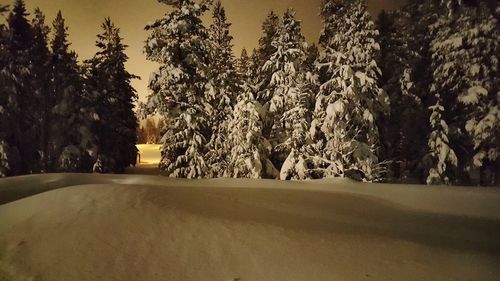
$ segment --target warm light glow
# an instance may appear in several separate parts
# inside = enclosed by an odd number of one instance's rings
[[[100,31],[100,25],[104,18],[109,16],[121,30],[125,43],[129,45],[127,52],[130,58],[127,67],[128,71],[140,76],[143,80],[135,80],[132,84],[143,101],[148,92],[147,87],[150,73],[156,68],[155,64],[147,61],[142,53],[143,45],[148,33],[144,30],[144,26],[149,22],[159,18],[168,11],[168,7],[155,0],[138,1],[134,0],[110,0],[106,1],[94,0],[30,0],[25,2],[28,10],[31,14],[37,6],[46,14],[48,24],[54,19],[57,11],[61,10],[69,28],[69,40],[72,44],[72,48],[78,53],[80,61],[91,58],[96,50],[94,45],[95,37]],[[321,19],[317,14],[322,0],[221,0],[226,9],[228,18],[232,25],[231,31],[234,38],[234,52],[238,57],[243,47],[250,51],[257,46],[258,39],[261,34],[261,24],[271,9],[282,13],[289,7],[293,7],[297,12],[297,16],[303,23],[303,33],[308,41],[316,43],[321,29]],[[402,5],[406,1],[398,0],[367,0],[371,13],[377,13],[382,9],[391,9]],[[12,4],[13,1],[3,0],[1,2]],[[206,19],[210,18],[210,13],[207,13]]]

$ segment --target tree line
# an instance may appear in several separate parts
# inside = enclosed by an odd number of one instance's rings
[[[45,17],[41,10],[37,8],[30,19],[23,0],[16,0],[11,10],[6,6],[0,7],[0,13],[7,19],[0,27],[0,176],[9,176],[45,172],[121,172],[136,161],[137,119],[133,110],[137,95],[129,83],[136,77],[126,71],[125,64],[128,59],[124,52],[127,46],[123,44],[119,29],[107,17],[102,24],[102,33],[97,35],[96,46],[98,50],[94,57],[79,64],[76,53],[70,49],[68,39],[68,29],[60,11],[49,28],[45,22]]]
[[[162,130],[165,126],[165,123],[163,119],[160,119],[156,122],[154,118],[147,118],[144,125],[139,125],[137,129],[138,144],[159,144],[163,136],[162,134]]]
[[[234,57],[226,12],[220,2],[215,3],[212,12],[212,24],[205,26],[200,17],[212,7],[211,1],[171,0],[161,2],[171,7],[172,11],[146,27],[150,32],[145,48],[146,58],[161,65],[153,74],[149,84],[152,93],[141,107],[142,115],[159,114],[166,120],[163,132],[160,168],[167,176],[188,178],[233,177],[298,179],[315,179],[329,177],[345,177],[372,182],[415,182],[431,184],[469,184],[500,185],[499,128],[499,9],[498,1],[423,0],[413,1],[397,11],[382,13],[377,21],[373,21],[363,0],[324,0],[319,9],[324,26],[317,46],[307,44],[293,10],[289,9],[281,16],[271,11],[262,26],[263,34],[251,55],[244,49],[239,59]]]

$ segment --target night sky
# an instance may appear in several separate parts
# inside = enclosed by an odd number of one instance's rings
[[[109,16],[121,30],[126,44],[130,46],[127,50],[130,60],[127,67],[130,72],[142,77],[142,80],[137,80],[132,83],[143,100],[147,93],[147,83],[151,72],[156,68],[155,64],[147,61],[142,52],[143,45],[148,33],[144,30],[144,26],[149,22],[159,18],[169,10],[166,5],[160,3],[154,0],[26,0],[28,11],[32,13],[35,7],[40,7],[47,17],[47,22],[51,23],[60,8],[69,28],[69,39],[73,48],[79,55],[80,60],[91,58],[96,50],[94,46],[96,35],[101,32],[100,27],[101,23],[105,17]],[[321,0],[222,0],[229,20],[232,24],[232,31],[235,55],[239,56],[241,49],[245,46],[249,51],[255,48],[261,33],[261,24],[271,9],[281,13],[288,7],[293,7],[297,12],[297,18],[303,21],[303,32],[309,42],[316,42],[322,27],[320,18],[318,14]],[[376,14],[383,9],[393,9],[403,4],[404,0],[367,0],[371,14]],[[0,4],[12,4],[13,0],[0,0]]]

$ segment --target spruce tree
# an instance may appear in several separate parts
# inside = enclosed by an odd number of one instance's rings
[[[431,112],[430,122],[432,130],[428,140],[429,152],[429,156],[435,161],[433,166],[430,170],[426,182],[428,184],[450,184],[449,170],[448,166],[457,166],[458,161],[454,150],[450,148],[449,133],[449,126],[443,118],[444,107],[441,104],[440,98],[438,95],[436,105],[430,107],[432,114]]]
[[[51,46],[52,52],[50,64],[51,69],[50,78],[51,82],[50,93],[55,102],[52,111],[50,134],[49,155],[48,155],[50,170],[70,172],[90,171],[91,167],[92,161],[88,152],[95,149],[95,145],[93,137],[90,130],[92,118],[94,116],[87,106],[89,101],[84,94],[81,75],[81,71],[77,63],[77,57],[75,53],[69,50],[69,44],[67,40],[67,27],[60,11],[59,11],[53,23],[54,36],[51,42]]]
[[[498,3],[492,4],[485,1],[470,2],[454,1],[444,1],[443,11],[436,24],[432,27],[435,37],[431,45],[433,73],[433,80],[431,93],[443,108],[442,120],[449,125],[448,146],[455,152],[457,160],[452,163],[455,169],[438,169],[443,161],[442,156],[445,152],[431,151],[433,163],[438,165],[437,170],[441,178],[449,177],[449,182],[454,183],[468,184],[476,182],[485,185],[496,185],[499,180],[498,165],[500,161],[498,143],[500,139],[499,129],[500,111],[498,105],[499,78],[498,61],[500,32],[498,26]],[[429,142],[435,137],[431,134]],[[476,170],[480,176],[473,175]]]
[[[9,53],[7,47],[9,35],[7,28],[4,24],[0,23],[0,92],[2,93],[0,96],[0,128],[2,128],[0,131],[0,177],[4,177],[9,175],[13,172],[11,165],[12,159],[10,151],[11,149],[8,142],[11,132],[10,114],[13,110],[12,98],[13,92],[10,90],[9,85],[11,80],[9,74]],[[0,16],[1,16],[8,11],[8,6],[0,6]]]
[[[383,12],[379,15],[378,26],[380,32],[381,52],[379,63],[382,71],[381,84],[390,98],[391,108],[390,115],[383,119],[381,130],[381,143],[383,148],[382,153],[384,159],[391,162],[390,177],[396,180],[405,180],[409,177],[419,177],[417,168],[427,148],[425,136],[429,133],[429,127],[421,124],[428,117],[426,100],[429,93],[428,82],[424,87],[417,82],[426,80],[429,64],[422,70],[422,64],[426,52],[422,52],[426,42],[419,41],[419,29],[415,28],[415,21],[419,21],[420,16],[414,14],[418,6],[411,3],[408,7],[392,13]],[[420,72],[417,67],[421,68]]]
[[[43,171],[48,171],[49,167],[49,160],[47,156],[49,155],[49,127],[51,123],[51,110],[54,103],[49,91],[50,83],[50,54],[48,46],[48,40],[49,28],[45,23],[45,17],[40,9],[36,8],[34,14],[34,18],[32,22],[33,43],[30,52],[30,56],[33,63],[31,74],[31,81],[35,100],[37,105],[37,109],[33,111],[34,117],[33,125],[36,131],[36,135],[39,136],[39,143],[38,148],[40,156],[40,161],[38,170]]]
[[[210,59],[210,69],[208,98],[213,110],[210,120],[211,130],[211,137],[208,146],[207,161],[211,169],[211,173],[213,177],[222,176],[227,166],[229,149],[227,141],[228,135],[228,124],[235,104],[236,96],[239,91],[239,79],[235,64],[235,59],[232,50],[232,37],[229,33],[229,29],[231,25],[227,20],[225,10],[220,1],[214,5],[213,18],[213,22],[210,27],[209,32],[209,40],[211,44]]]
[[[6,43],[6,47],[8,54],[7,62],[8,66],[6,77],[7,89],[7,95],[10,96],[9,105],[10,118],[9,122],[10,132],[7,140],[14,154],[18,154],[19,158],[18,165],[14,170],[13,174],[24,174],[35,172],[37,168],[39,159],[36,130],[37,126],[36,114],[37,104],[33,93],[32,80],[33,63],[30,58],[31,56],[31,48],[33,41],[32,28],[27,18],[28,14],[23,0],[17,0],[14,4],[13,8],[7,19],[8,27],[8,39]]]
[[[377,85],[380,74],[376,61],[380,48],[376,40],[378,34],[363,1],[344,1],[328,0],[323,3],[321,11],[324,21],[324,30],[320,38],[323,49],[320,56],[318,67],[323,70],[327,79],[321,86],[317,97],[314,118],[311,124],[311,135],[315,144],[309,149],[314,168],[310,173],[317,177],[345,176],[366,181],[378,181],[382,176],[382,168],[378,157],[379,139],[379,133],[377,122],[382,115],[388,112],[389,106],[388,99],[384,91]]]
[[[137,95],[130,83],[135,77],[124,68],[128,58],[124,52],[127,46],[123,44],[119,28],[115,27],[109,18],[106,18],[102,25],[103,32],[97,36],[96,46],[99,50],[90,62],[90,73],[87,84],[88,92],[92,93],[92,97],[95,101],[95,108],[98,119],[94,123],[93,133],[97,140],[99,165],[94,165],[95,171],[104,172],[123,172],[129,165],[135,165],[137,154],[137,137],[136,133],[138,122],[134,112],[134,103],[137,99]]]
[[[152,74],[149,86],[152,92],[148,99],[146,107],[148,114],[159,113],[169,125],[164,132],[160,168],[169,177],[201,178],[209,175],[209,168],[206,161],[207,145],[210,139],[209,115],[213,111],[206,93],[209,74],[208,68],[210,47],[208,40],[208,31],[203,25],[200,17],[209,9],[209,2],[203,2],[198,4],[191,0],[171,0],[162,2],[172,7],[173,11],[146,27],[151,33],[147,40],[145,48],[147,59],[160,63],[160,68]]]
[[[272,42],[276,50],[271,56],[264,66],[264,70],[271,73],[272,99],[271,97],[269,110],[273,125],[271,131],[270,140],[273,147],[273,152],[271,156],[274,165],[280,170],[285,160],[294,149],[294,156],[305,144],[306,133],[310,122],[310,114],[309,110],[313,94],[310,87],[307,87],[308,81],[305,66],[305,61],[307,58],[305,40],[301,33],[301,26],[299,21],[295,19],[295,12],[290,9],[285,12],[278,32]],[[282,171],[282,174],[289,174],[289,171]]]
[[[319,51],[318,47],[315,44],[309,45],[306,50],[306,58],[304,64],[304,69],[309,72],[314,73],[316,72],[316,62],[319,57]]]
[[[244,47],[243,49],[240,56],[240,57],[237,61],[237,70],[240,78],[242,82],[248,81],[250,77],[249,76],[249,70],[251,61],[247,51]]]
[[[253,92],[257,90],[247,84],[244,87],[244,93],[238,97],[239,100],[235,107],[232,119],[229,124],[229,137],[228,139],[231,149],[228,166],[224,176],[238,178],[252,178],[256,179],[263,178],[277,178],[279,174],[269,158],[272,149],[271,145],[263,135],[263,126],[265,117],[263,107],[255,100]]]
[[[255,70],[255,83],[258,92],[256,97],[257,101],[263,105],[266,105],[270,100],[272,96],[272,87],[270,86],[271,78],[271,71],[264,69],[264,65],[276,51],[276,47],[272,43],[273,40],[277,35],[279,31],[280,19],[278,15],[276,15],[274,11],[271,11],[263,23],[262,26],[263,35],[259,40],[258,48],[254,51],[255,57],[254,72]]]

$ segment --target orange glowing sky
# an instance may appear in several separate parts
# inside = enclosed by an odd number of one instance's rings
[[[121,30],[125,42],[129,47],[126,52],[130,58],[127,67],[130,72],[140,76],[143,80],[134,80],[133,85],[143,100],[148,93],[147,84],[150,73],[156,68],[155,64],[147,61],[142,52],[143,45],[148,33],[144,29],[146,23],[155,20],[169,11],[168,7],[155,0],[25,0],[29,13],[33,11],[35,7],[40,7],[45,14],[50,25],[58,10],[61,10],[69,28],[69,39],[72,44],[71,47],[78,53],[80,61],[92,57],[96,50],[94,44],[96,36],[100,31],[100,25],[104,18],[109,16]],[[261,33],[261,24],[271,9],[281,13],[288,7],[293,7],[297,12],[297,17],[303,21],[303,32],[309,42],[317,42],[321,28],[321,20],[318,15],[321,0],[222,0],[229,20],[233,25],[231,31],[234,38],[234,52],[238,57],[243,47],[252,50],[256,45]],[[368,0],[369,9],[375,15],[382,9],[393,9],[403,4],[404,0]],[[13,0],[0,0],[0,4],[12,4]]]

